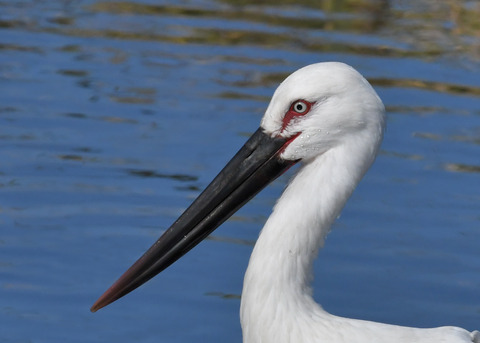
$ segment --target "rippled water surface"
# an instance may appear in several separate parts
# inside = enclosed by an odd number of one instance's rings
[[[0,1],[0,342],[241,342],[238,310],[243,276],[256,236],[290,175],[280,178],[182,260],[131,295],[93,315],[88,310],[94,301],[176,218],[256,128],[276,85],[289,73],[312,62],[336,60],[350,64],[367,77],[387,105],[388,127],[380,156],[347,205],[316,264],[315,295],[328,311],[340,315],[404,325],[425,326],[455,325],[480,330],[480,15],[478,1],[289,1],[109,1]]]

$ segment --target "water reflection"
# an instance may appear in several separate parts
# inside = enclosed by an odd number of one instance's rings
[[[255,23],[267,23],[272,26],[289,27],[297,29],[334,30],[349,30],[374,31],[387,18],[388,2],[384,1],[280,1],[273,2],[267,1],[254,2],[250,1],[231,1],[225,0],[219,2],[230,5],[207,8],[197,8],[178,6],[154,5],[142,4],[131,2],[98,2],[91,7],[92,11],[115,13],[124,13],[145,15],[169,16],[226,19],[224,20],[240,20]],[[293,12],[286,10],[275,10],[275,8],[295,4],[296,8]],[[326,14],[343,13],[342,18],[331,17],[327,18]],[[359,14],[363,12],[364,16],[345,16],[346,13]],[[258,10],[261,5],[270,10],[264,11]],[[314,13],[311,9],[324,12]],[[303,12],[301,6],[306,8]]]
[[[164,174],[160,173],[150,170],[129,170],[128,172],[130,175],[143,177],[154,178],[165,178],[180,181],[197,181],[198,177],[192,175],[178,174]]]
[[[221,298],[227,300],[233,299],[235,300],[239,300],[241,296],[240,294],[233,294],[218,292],[208,292],[204,294],[207,296],[213,296]]]
[[[349,39],[347,44],[330,41],[324,36],[307,36],[300,39],[296,32],[270,31],[264,26],[262,32],[255,28],[238,30],[232,29],[230,24],[218,29],[195,27],[186,35],[179,32],[170,36],[135,33],[127,34],[110,31],[109,34],[118,38],[169,41],[186,44],[191,43],[235,45],[239,44],[298,47],[311,51],[339,51],[347,53],[353,53],[403,57],[412,56],[436,56],[446,53],[463,53],[476,60],[480,57],[480,43],[477,38],[480,34],[477,19],[480,13],[480,5],[468,1],[448,2],[424,1],[420,4],[415,2],[403,2],[401,6],[390,6],[389,1],[295,1],[296,11],[273,10],[277,7],[291,5],[292,1],[221,1],[229,6],[225,7],[197,8],[140,4],[132,2],[97,2],[90,9],[95,12],[105,12],[114,14],[125,13],[139,15],[153,15],[161,17],[183,17],[243,21],[262,24],[267,23],[269,27],[288,28],[299,30],[366,33],[384,30],[386,35],[399,42],[392,47],[387,40],[380,44],[368,44],[368,37],[357,37],[365,43],[355,44]],[[304,6],[309,10],[302,11],[300,6]],[[258,10],[265,5],[266,11]],[[438,31],[439,25],[444,27]]]
[[[408,79],[393,79],[373,78],[368,79],[372,85],[386,87],[396,87],[413,88],[430,90],[435,91],[442,93],[460,94],[474,96],[480,96],[480,88],[466,85],[456,84],[451,84],[443,82],[435,82],[422,80]]]
[[[36,47],[32,47],[14,44],[1,44],[0,42],[0,51],[13,51],[26,52],[30,52],[39,54],[43,52],[42,51],[40,48]]]
[[[447,171],[459,172],[474,173],[480,173],[480,165],[471,165],[461,164],[449,163],[444,166]]]
[[[85,77],[89,75],[88,71],[82,70],[68,70],[60,69],[56,72],[62,75],[76,77]]]
[[[428,57],[463,54],[464,58],[476,60],[480,59],[480,29],[477,24],[480,11],[480,4],[469,1],[458,1],[438,2],[434,1],[402,2],[402,7],[383,0],[344,1],[259,1],[222,1],[223,6],[202,6],[154,5],[135,2],[96,2],[84,9],[94,13],[111,15],[113,20],[106,20],[107,26],[89,21],[81,17],[76,20],[78,9],[65,3],[63,9],[45,22],[37,18],[21,19],[16,18],[0,20],[0,28],[20,28],[74,36],[132,40],[168,42],[180,44],[245,45],[257,45],[274,47],[297,48],[307,51],[337,52],[381,56],[410,57],[418,56]],[[116,15],[144,16],[144,20],[136,21],[134,25],[124,25],[135,17],[123,16],[122,20],[114,20]],[[192,19],[188,26],[175,25],[175,18]],[[34,51],[39,49],[3,44],[2,49],[26,49]],[[367,35],[379,32],[390,39],[379,40]],[[295,10],[284,10],[283,6],[295,4]],[[218,28],[204,24],[214,19]],[[338,33],[360,34],[356,37],[343,36]],[[245,29],[245,23],[251,23],[249,29]],[[337,32],[332,37],[325,32]]]

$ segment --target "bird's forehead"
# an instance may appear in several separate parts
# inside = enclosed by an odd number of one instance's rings
[[[358,79],[357,73],[350,67],[342,63],[326,62],[311,65],[298,70],[286,78],[276,89],[262,121],[262,127],[268,132],[277,132],[282,125],[282,120],[286,112],[294,101],[302,99],[311,102],[317,102],[322,101],[332,95],[337,95],[345,93],[348,85],[358,85]]]
[[[358,82],[355,71],[348,66],[338,63],[320,63],[305,67],[295,72],[289,76],[279,85],[274,94],[271,101],[271,105],[283,105],[290,104],[294,101],[301,99],[312,101],[316,101],[330,95],[344,92],[347,85],[355,86]]]
[[[264,128],[272,132],[277,130],[281,125],[283,117],[293,103],[298,100],[305,100],[311,102],[315,102],[324,97],[328,90],[321,82],[317,76],[310,73],[298,73],[298,71],[291,75],[281,83],[274,93],[265,114],[262,123]]]

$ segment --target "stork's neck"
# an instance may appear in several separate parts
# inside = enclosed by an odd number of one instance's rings
[[[244,342],[288,342],[285,335],[300,335],[291,321],[304,323],[315,314],[315,318],[326,313],[313,301],[310,287],[312,263],[323,243],[331,225],[338,215],[357,184],[373,160],[373,156],[365,159],[365,153],[359,155],[356,147],[341,146],[330,150],[311,161],[305,163],[283,193],[266,223],[256,244],[245,276],[241,307],[241,318],[244,338]],[[305,314],[310,318],[293,318]],[[286,328],[284,333],[279,332],[279,328]],[[276,331],[269,333],[268,328]]]

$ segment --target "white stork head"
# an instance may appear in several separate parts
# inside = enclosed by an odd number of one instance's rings
[[[348,141],[358,141],[367,140],[366,144],[377,147],[383,135],[384,121],[384,105],[370,84],[353,68],[345,64],[337,62],[326,62],[309,65],[294,72],[283,81],[276,90],[261,122],[261,126],[269,135],[290,138],[290,142],[281,155],[285,160],[307,160]]]

